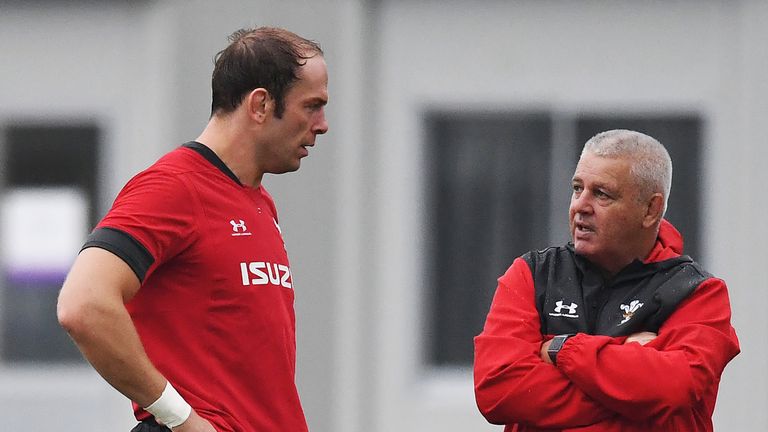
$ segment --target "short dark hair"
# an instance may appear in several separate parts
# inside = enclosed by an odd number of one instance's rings
[[[257,88],[265,88],[275,101],[275,115],[280,119],[285,108],[284,99],[286,92],[297,79],[298,68],[306,64],[307,59],[324,54],[318,43],[301,37],[284,29],[268,27],[262,27],[254,29],[242,29],[235,32],[229,37],[230,44],[215,56],[215,65],[212,77],[212,99],[211,116],[220,113],[229,113],[235,110],[242,102],[246,94]]]

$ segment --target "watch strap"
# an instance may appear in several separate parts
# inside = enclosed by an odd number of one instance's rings
[[[553,364],[556,365],[557,363],[557,356],[567,340],[575,334],[562,334],[560,335],[556,335],[553,339],[547,350],[548,355]]]

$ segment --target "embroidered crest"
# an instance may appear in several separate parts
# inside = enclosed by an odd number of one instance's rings
[[[620,325],[624,324],[632,318],[636,311],[640,309],[644,304],[637,300],[632,300],[629,305],[621,304],[619,308],[623,311],[623,320],[618,324]]]

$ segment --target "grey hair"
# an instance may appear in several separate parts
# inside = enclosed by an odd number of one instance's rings
[[[630,162],[630,173],[635,180],[642,196],[648,196],[658,192],[662,193],[664,198],[664,213],[666,212],[668,199],[671,191],[672,173],[672,164],[671,159],[666,149],[659,141],[652,137],[642,133],[630,130],[617,129],[598,133],[586,142],[582,151],[581,156],[588,152],[598,156],[612,158],[627,158]]]

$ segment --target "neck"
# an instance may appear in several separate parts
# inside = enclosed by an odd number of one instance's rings
[[[630,249],[622,261],[616,261],[610,266],[604,266],[596,263],[605,279],[611,279],[624,268],[636,260],[645,262],[652,251],[656,243],[657,236],[655,233],[651,236],[644,233],[635,245],[637,246]]]
[[[196,140],[210,148],[238,178],[242,184],[255,188],[259,187],[264,173],[259,170],[255,160],[255,152],[252,141],[247,140],[247,130],[237,125],[234,113],[226,116],[214,115],[204,130]]]

